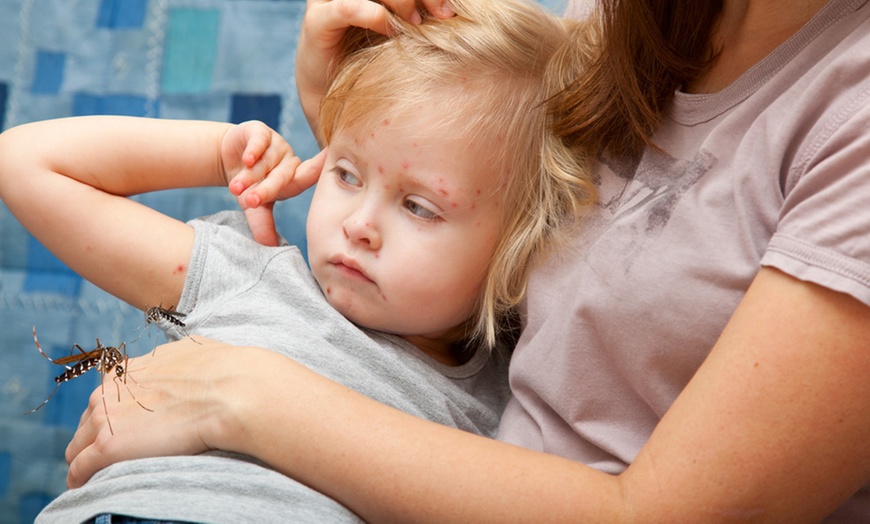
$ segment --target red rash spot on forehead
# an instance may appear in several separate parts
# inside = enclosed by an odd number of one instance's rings
[[[450,194],[448,190],[444,187],[439,187],[437,190],[439,194],[440,194],[446,197]],[[445,184],[445,181],[443,177],[438,179],[438,184],[443,185]]]
[[[388,126],[390,124],[390,120],[389,118],[385,118],[382,123],[384,126]]]
[[[410,162],[407,160],[403,160],[401,164],[401,165],[404,170],[408,170],[410,167]]]

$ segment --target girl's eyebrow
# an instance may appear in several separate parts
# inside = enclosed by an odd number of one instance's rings
[[[457,206],[453,199],[458,191],[449,181],[449,175],[436,175],[437,179],[433,181],[426,177],[417,176],[411,168],[406,168],[401,171],[400,176],[402,182],[411,187],[425,190],[433,195],[439,200],[443,200],[448,203],[453,203],[453,207]]]

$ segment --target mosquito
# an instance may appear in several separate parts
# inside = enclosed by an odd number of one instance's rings
[[[56,386],[45,400],[37,407],[24,413],[27,414],[34,413],[49,402],[62,383],[81,376],[92,369],[98,369],[102,375],[110,373],[114,370],[115,374],[113,378],[118,392],[118,401],[120,401],[120,388],[117,381],[122,382],[135,402],[146,411],[154,412],[136,399],[126,381],[128,375],[138,387],[139,385],[126,370],[128,359],[126,352],[126,343],[122,342],[118,348],[102,345],[97,337],[96,341],[97,347],[90,351],[86,351],[77,344],[74,344],[69,356],[53,359],[44,352],[39,343],[34,325],[33,330],[34,341],[37,349],[45,358],[54,364],[65,366],[65,371],[54,378]],[[101,389],[102,401],[111,435],[115,434],[109,417],[105,398],[104,387],[101,380]]]
[[[148,308],[145,314],[146,324],[157,323],[162,319],[167,321],[172,324],[181,328],[185,328],[186,324],[181,320],[187,315],[174,309],[174,305],[167,308],[163,308],[162,305]]]
[[[176,310],[171,306],[164,308],[161,305],[149,307],[145,312],[145,329],[152,324],[156,324],[162,320],[164,320],[173,325],[177,326],[186,337],[199,344],[186,330],[186,325],[183,320],[186,316],[186,314]]]

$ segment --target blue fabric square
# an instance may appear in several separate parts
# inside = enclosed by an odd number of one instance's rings
[[[32,493],[21,497],[19,508],[19,514],[20,522],[33,522],[38,514],[54,497],[45,493]]]
[[[0,132],[5,128],[5,117],[7,100],[8,92],[8,84],[4,83],[0,83]]]
[[[147,0],[101,0],[98,13],[97,23],[97,27],[115,29],[121,29],[142,28],[145,17],[147,5]]]
[[[12,461],[12,455],[7,452],[0,452],[0,496],[5,496],[8,490],[10,482],[11,467]]]
[[[258,120],[262,121],[274,129],[279,129],[282,103],[280,95],[252,95],[236,94],[232,96],[230,121],[237,124],[249,120]]]
[[[75,93],[73,100],[72,112],[74,116],[101,115],[117,115],[145,117],[157,115],[156,103],[140,96],[119,94],[109,95],[95,95],[87,93]]]
[[[31,87],[31,92],[39,94],[57,94],[63,82],[66,54],[64,53],[39,50],[36,55],[36,64],[33,83]]]
[[[190,9],[174,9],[170,11],[164,58],[162,88],[165,93],[178,94],[204,93],[208,91],[212,81],[219,32],[220,14],[218,10]]]

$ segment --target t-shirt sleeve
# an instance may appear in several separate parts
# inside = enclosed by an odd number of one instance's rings
[[[842,112],[817,125],[820,129],[788,174],[784,187],[784,200],[778,224],[761,264],[774,267],[800,279],[850,295],[870,306],[870,154],[870,90],[865,89],[856,96],[847,107],[858,108],[847,116]]]
[[[198,307],[227,297],[251,287],[262,276],[249,271],[253,268],[261,268],[266,266],[266,262],[258,263],[258,258],[268,259],[274,255],[274,251],[257,243],[252,235],[242,212],[236,211],[226,211],[205,217],[195,219],[189,222],[195,231],[194,243],[186,279],[179,304],[177,309],[188,314]]]

